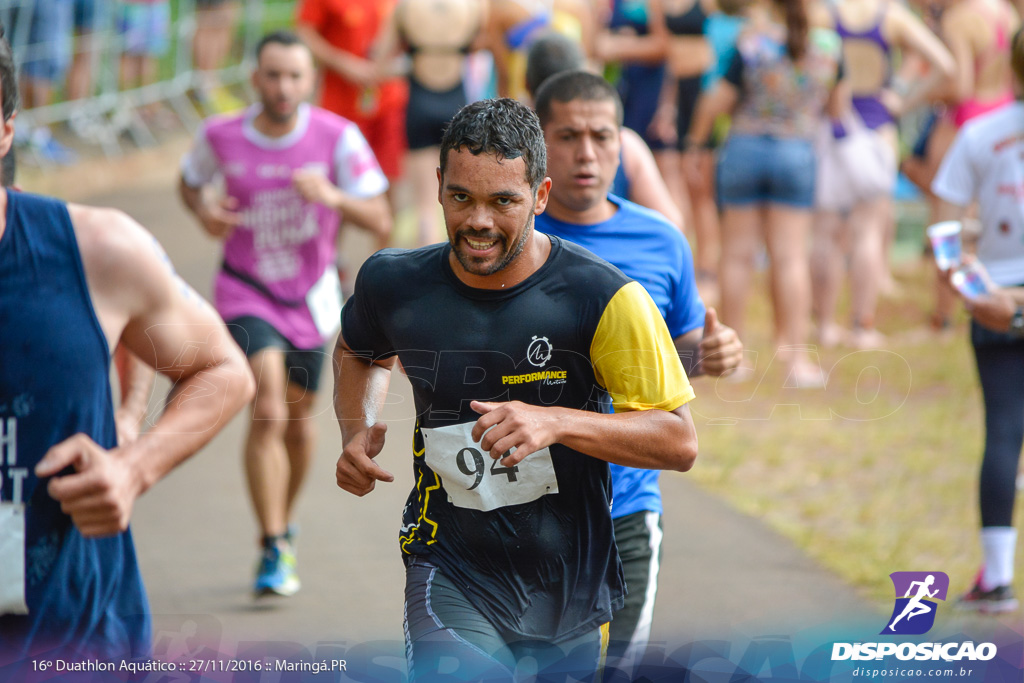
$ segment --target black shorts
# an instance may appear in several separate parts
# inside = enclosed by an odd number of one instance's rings
[[[440,145],[445,128],[457,112],[468,103],[462,81],[450,90],[443,92],[434,91],[426,88],[410,77],[409,82],[409,96],[406,114],[406,131],[408,148],[413,151]]]
[[[273,326],[264,320],[254,316],[242,316],[226,322],[230,335],[249,358],[268,347],[283,350],[288,382],[311,392],[317,392],[326,353],[324,346],[311,349],[298,349]]]
[[[407,558],[404,625],[410,681],[441,681],[464,680],[511,681],[518,661],[528,657],[539,673],[538,680],[544,680],[544,673],[559,672],[558,680],[566,680],[567,673],[580,680],[592,680],[603,658],[606,645],[606,626],[558,644],[530,640],[496,627],[474,606],[460,589],[434,565],[422,558]],[[458,671],[450,672],[451,662],[457,662]]]
[[[676,145],[678,150],[683,150],[701,92],[702,82],[702,75],[678,79],[677,104],[677,141]]]

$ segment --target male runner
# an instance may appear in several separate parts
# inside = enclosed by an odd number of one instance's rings
[[[257,65],[251,80],[261,102],[238,115],[210,119],[199,133],[195,145],[182,162],[181,195],[208,234],[224,241],[224,259],[215,283],[215,304],[236,341],[245,351],[258,383],[245,451],[247,482],[262,536],[262,551],[254,586],[254,595],[293,595],[300,587],[295,567],[292,520],[295,502],[312,458],[314,434],[310,416],[322,368],[325,341],[336,332],[341,302],[336,266],[336,240],[340,216],[385,240],[390,228],[390,212],[383,194],[388,185],[369,147],[353,123],[304,102],[313,90],[314,71],[311,53],[292,33],[279,32],[266,35],[257,46]],[[226,196],[217,201],[203,191],[219,175],[224,177]]]
[[[120,660],[147,654],[151,620],[128,526],[135,499],[203,445],[252,397],[252,375],[216,313],[175,274],[164,252],[149,234],[125,214],[114,210],[65,204],[54,199],[4,189],[0,191],[0,441],[0,658],[5,681],[29,677],[27,657],[43,653],[66,661],[76,657]],[[175,383],[162,416],[150,430],[134,441],[118,447],[110,383],[110,352],[118,342]],[[10,46],[0,38],[0,83],[3,116],[0,155],[8,152],[12,141],[18,96]]]
[[[365,262],[344,312],[336,356],[336,408],[345,446],[336,468],[339,487],[361,496],[394,477],[372,461],[383,448],[385,425],[377,422],[396,354],[413,387],[418,418],[413,437],[415,484],[405,509],[399,543],[407,566],[406,633],[411,677],[419,680],[438,678],[445,655],[459,662],[458,679],[509,678],[522,656],[535,657],[541,671],[556,661],[581,675],[596,668],[604,626],[623,599],[623,583],[609,515],[610,486],[607,462],[646,468],[689,470],[696,455],[696,437],[686,403],[694,396],[660,314],[642,287],[605,262],[570,243],[533,232],[533,221],[547,203],[551,182],[545,175],[545,145],[536,114],[512,99],[480,101],[463,108],[448,127],[440,148],[439,193],[450,242],[412,251],[385,250]],[[610,393],[616,414],[601,414],[602,404]]]
[[[552,187],[546,211],[536,219],[536,230],[579,244],[622,270],[627,275],[643,285],[659,308],[689,375],[720,375],[736,367],[742,359],[742,345],[733,329],[718,323],[714,309],[706,310],[698,295],[691,252],[685,238],[660,214],[608,193],[620,162],[622,107],[617,91],[599,76],[583,71],[566,71],[548,78],[536,94],[536,107],[546,138]],[[649,637],[657,588],[662,534],[662,503],[658,482],[659,472],[612,465],[614,529],[628,590],[624,608],[616,613],[611,626],[609,654],[614,659],[633,657]],[[629,667],[628,660],[616,662]]]

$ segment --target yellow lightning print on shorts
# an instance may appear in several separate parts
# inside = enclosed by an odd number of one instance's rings
[[[428,539],[422,539],[429,545],[435,543],[438,526],[435,522],[426,517],[431,492],[440,489],[441,481],[437,474],[432,472],[434,479],[434,484],[423,489],[423,478],[424,472],[422,469],[416,484],[416,490],[421,492],[422,504],[420,514],[416,524],[410,527],[408,535],[400,536],[400,544],[402,551],[408,553],[407,546],[414,541],[422,522],[429,524],[432,528]],[[416,436],[419,432],[419,426],[418,421],[414,430],[412,450],[414,458],[423,458],[425,451],[425,446],[417,451],[415,446]]]

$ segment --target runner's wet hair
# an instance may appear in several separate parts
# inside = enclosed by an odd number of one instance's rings
[[[535,105],[542,127],[549,121],[552,115],[551,106],[552,102],[567,103],[578,100],[595,102],[610,101],[615,105],[617,126],[621,127],[623,120],[623,104],[617,92],[603,77],[587,71],[575,70],[556,74],[544,81],[535,96]]]
[[[526,167],[526,180],[535,192],[546,175],[546,145],[537,115],[529,108],[513,99],[502,98],[478,101],[463,107],[453,118],[446,129],[440,146],[440,172],[443,180],[447,165],[449,152],[464,148],[474,155],[485,153],[497,155],[501,159],[514,159],[523,157]]]

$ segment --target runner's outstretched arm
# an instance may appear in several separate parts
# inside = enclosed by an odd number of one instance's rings
[[[335,388],[334,406],[342,436],[343,451],[337,463],[336,478],[339,487],[360,497],[372,491],[377,481],[391,482],[395,477],[374,462],[384,445],[386,425],[380,421],[380,413],[389,385],[393,359],[377,362],[368,361],[354,354],[340,335],[334,353]]]

